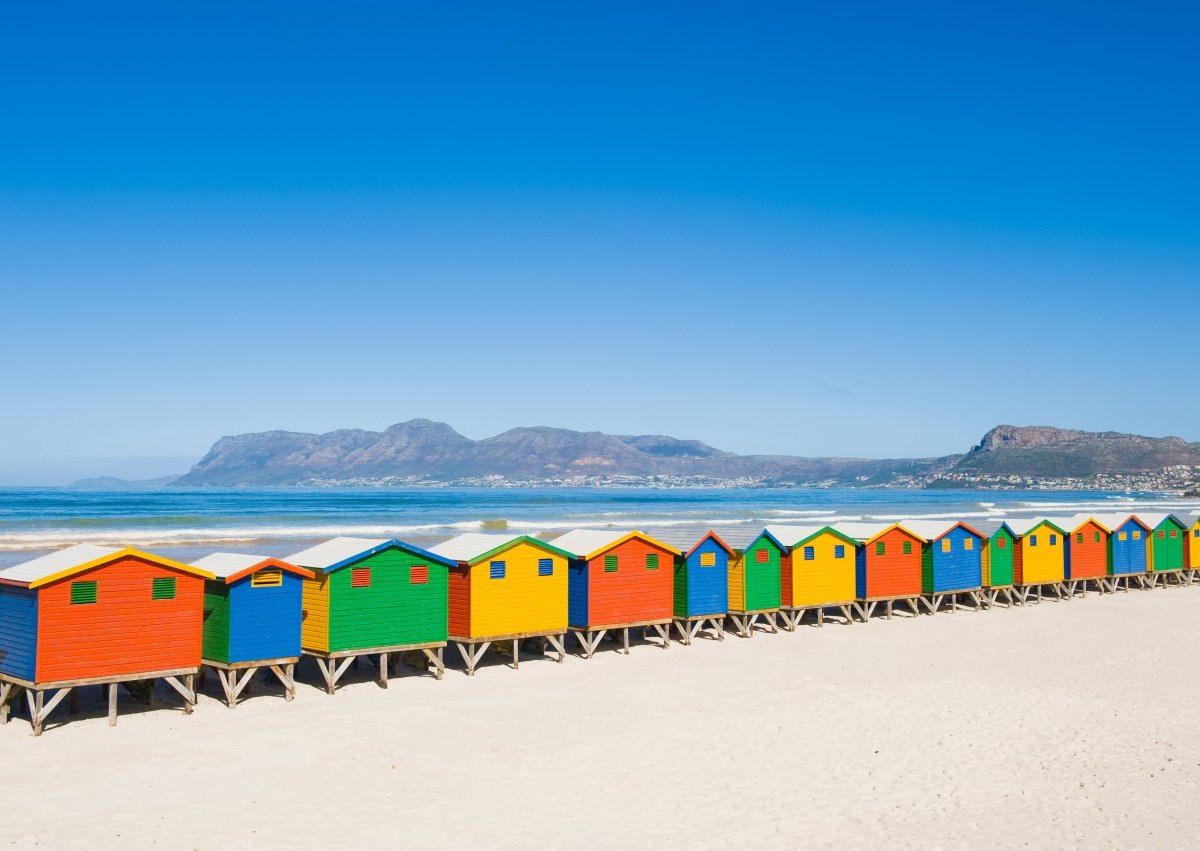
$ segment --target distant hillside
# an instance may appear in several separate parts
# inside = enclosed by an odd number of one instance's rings
[[[94,490],[148,490],[168,486],[175,483],[181,477],[176,474],[151,479],[137,480],[130,480],[108,476],[79,479],[71,483],[69,487],[77,489]]]
[[[1162,480],[1146,475],[1143,480],[1092,482],[1098,476],[1135,476],[1177,466],[1200,467],[1200,445],[1173,437],[1153,438],[1107,432],[1097,433],[1042,427],[997,426],[966,454],[914,459],[877,459],[739,455],[698,442],[659,435],[616,435],[543,427],[518,428],[478,441],[465,437],[446,424],[416,418],[381,431],[341,430],[320,434],[277,431],[222,437],[177,485],[250,486],[401,483],[421,481],[471,483],[494,480],[551,483],[635,479],[778,486],[793,484],[914,487],[1012,486],[1011,477],[1022,478],[1022,485],[1036,486],[1043,479],[1065,486],[1160,487]]]
[[[970,473],[991,476],[1019,475],[1045,477],[1078,477],[1160,470],[1175,465],[1200,466],[1200,443],[1190,443],[1177,437],[1154,438],[1113,432],[1090,432],[1041,426],[1022,427],[1002,425],[994,428],[951,469],[951,473]]]
[[[741,456],[694,441],[662,436],[621,436],[543,427],[517,428],[483,440],[472,441],[445,424],[419,419],[395,425],[382,432],[341,430],[319,435],[280,431],[222,437],[190,472],[179,479],[179,485],[293,485],[305,483],[415,477],[443,481],[495,477],[523,481],[561,480],[579,477],[658,476],[729,480],[746,479],[765,484],[828,482],[884,484],[899,475],[924,476],[947,468],[958,458],[881,460],[776,456]]]

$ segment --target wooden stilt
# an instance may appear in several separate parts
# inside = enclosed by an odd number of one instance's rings
[[[379,654],[379,675],[378,682],[381,688],[388,689],[388,653],[384,652]]]
[[[117,726],[118,704],[118,689],[119,687],[117,683],[112,683],[107,686],[108,692],[108,726],[113,727]]]

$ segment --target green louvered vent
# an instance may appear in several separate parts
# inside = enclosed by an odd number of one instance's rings
[[[97,602],[97,581],[78,581],[71,583],[71,596],[70,601],[72,605],[93,604]]]
[[[176,596],[176,578],[172,577],[163,577],[152,579],[152,600],[173,600]]]

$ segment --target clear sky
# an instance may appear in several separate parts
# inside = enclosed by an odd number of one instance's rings
[[[139,477],[183,470],[223,434],[272,429],[380,428],[415,416],[443,420],[476,439],[522,424],[677,435],[741,452],[899,456],[960,452],[1000,421],[1200,437],[1200,405],[1188,365],[1197,351],[1200,286],[1200,13],[1194,3],[700,3],[56,3],[7,4],[0,20],[0,483],[56,482],[100,472]]]

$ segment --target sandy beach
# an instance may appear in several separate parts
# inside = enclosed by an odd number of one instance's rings
[[[1186,847],[1200,834],[1200,714],[1195,652],[1200,646],[1200,586],[1102,596],[1014,609],[907,618],[681,646],[635,646],[629,658],[608,650],[592,660],[528,660],[514,673],[497,656],[472,679],[453,669],[442,682],[414,674],[395,677],[385,692],[362,669],[332,698],[317,689],[310,669],[294,703],[286,705],[266,681],[233,711],[217,701],[213,682],[190,718],[161,690],[162,705],[149,710],[125,700],[118,728],[108,729],[94,689],[73,718],[61,712],[38,740],[21,717],[0,730],[0,751],[6,771],[4,835],[13,846],[214,848],[372,845],[418,847],[633,846]]]

